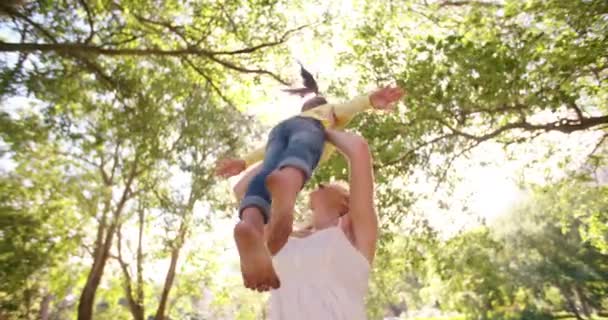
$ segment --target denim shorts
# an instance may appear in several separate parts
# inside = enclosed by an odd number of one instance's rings
[[[244,198],[240,204],[239,217],[244,209],[254,206],[260,209],[264,217],[264,223],[268,222],[270,216],[271,197],[265,183],[266,179],[274,170],[286,167],[298,168],[304,175],[306,182],[318,164],[324,149],[325,141],[325,135],[324,128],[320,121],[309,117],[295,116],[280,123],[272,129],[269,135],[261,171],[251,180]]]

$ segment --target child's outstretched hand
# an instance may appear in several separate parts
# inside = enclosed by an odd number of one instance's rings
[[[246,169],[246,164],[245,160],[239,159],[234,159],[228,158],[230,159],[225,159],[221,160],[217,163],[216,170],[216,175],[226,178],[234,176],[239,174]]]
[[[378,110],[382,110],[389,111],[393,110],[395,106],[397,101],[402,98],[405,93],[404,90],[398,87],[386,87],[373,92],[370,96],[370,101],[373,107]]]

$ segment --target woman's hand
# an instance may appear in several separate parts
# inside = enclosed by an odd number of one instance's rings
[[[327,124],[326,129],[332,129],[336,127],[338,123],[338,119],[335,113],[335,109],[333,106],[328,112],[326,119],[327,119]]]
[[[326,129],[326,136],[327,140],[331,143],[346,157],[351,160],[358,155],[369,155],[369,148],[366,140],[362,136],[348,132],[330,129]]]

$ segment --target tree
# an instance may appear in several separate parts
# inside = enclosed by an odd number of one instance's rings
[[[208,278],[184,271],[192,255],[187,242],[212,219],[195,215],[197,204],[213,205],[215,216],[228,206],[227,196],[218,193],[208,171],[217,156],[241,148],[252,122],[238,111],[257,98],[250,88],[287,83],[277,70],[286,64],[286,41],[305,26],[288,22],[305,18],[300,11],[316,3],[255,0],[218,3],[211,1],[82,1],[69,2],[35,1],[0,3],[0,20],[4,31],[0,45],[0,100],[3,104],[0,148],[15,168],[1,175],[3,233],[2,246],[13,253],[2,257],[4,279],[0,299],[14,317],[74,317],[70,294],[79,296],[79,318],[144,318],[153,313],[157,319],[186,316],[184,296],[195,300],[201,293],[187,280]],[[404,106],[392,116],[362,115],[349,128],[364,134],[373,148],[377,183],[377,201],[383,230],[367,309],[372,317],[430,304],[460,310],[476,318],[567,311],[580,317],[604,310],[592,301],[606,291],[598,279],[602,279],[606,249],[603,189],[590,189],[565,181],[542,207],[532,208],[548,226],[542,233],[521,228],[504,239],[483,227],[444,241],[417,212],[416,180],[430,177],[450,191],[453,163],[484,142],[502,143],[516,157],[515,145],[525,145],[546,133],[594,133],[597,145],[589,158],[601,164],[608,122],[607,91],[605,1],[429,1],[408,0],[396,2],[360,2],[350,12],[327,9],[310,15],[323,20],[305,48],[312,51],[341,42],[336,71],[355,68],[357,74],[339,79],[329,74],[330,94],[343,99],[370,86],[395,81],[409,90]],[[345,179],[347,164],[337,156],[317,171],[314,180]],[[146,277],[155,262],[167,259],[161,285]],[[436,291],[440,286],[453,296],[428,297],[418,291]],[[256,297],[246,296],[248,314],[258,310]],[[216,298],[226,304],[239,293],[220,292]],[[560,247],[561,242],[569,256],[540,254]],[[217,313],[229,314],[242,307],[230,305]],[[187,182],[177,188],[172,181],[180,177]]]
[[[20,35],[19,41],[14,42],[0,41],[0,52],[20,52],[19,62],[13,70],[4,70],[12,79],[21,72],[29,53],[51,53],[68,59],[81,60],[93,56],[124,56],[149,57],[157,56],[178,57],[194,59],[197,64],[214,64],[235,72],[269,76],[285,84],[276,74],[266,70],[240,65],[260,62],[261,52],[268,54],[275,47],[285,42],[289,35],[303,27],[295,28],[275,37],[275,33],[270,33],[270,40],[259,36],[269,31],[284,28],[284,23],[278,15],[269,14],[278,2],[242,3],[224,5],[209,3],[183,4],[177,1],[163,1],[161,11],[156,5],[145,1],[123,4],[112,1],[92,2],[83,0],[69,4],[58,5],[53,1],[33,2],[17,7],[7,3],[1,5],[2,11],[8,13],[3,19],[12,21],[11,30]],[[241,7],[250,9],[250,15],[239,15],[234,13]],[[216,47],[218,43],[231,43],[231,48]],[[12,80],[11,86],[19,83]],[[84,65],[94,66],[84,61]],[[205,70],[208,78],[210,70]],[[9,84],[6,80],[5,87]]]
[[[395,230],[391,232],[384,231],[378,251],[376,255],[370,288],[370,292],[367,299],[368,314],[370,318],[376,318],[390,316],[399,316],[433,303],[426,300],[422,291],[431,281],[427,276],[429,272],[428,267],[432,253],[436,251],[439,243],[436,232],[422,220],[412,220],[416,221],[413,225],[400,230]]]
[[[173,213],[183,218],[178,234],[168,247],[173,254],[172,267],[169,271],[157,318],[164,318],[166,304],[180,249],[188,233],[189,214],[195,202],[205,195],[211,183],[208,167],[216,155],[239,145],[241,133],[248,131],[245,119],[236,112],[235,106],[248,100],[242,90],[260,75],[285,83],[272,72],[245,65],[266,63],[281,53],[280,45],[298,28],[279,34],[273,30],[281,30],[285,23],[271,8],[278,3],[186,4],[163,1],[162,10],[148,2],[123,4],[108,2],[93,3],[86,1],[59,5],[49,1],[24,4],[21,8],[3,5],[3,20],[13,32],[8,38],[20,38],[1,41],[0,51],[20,53],[1,66],[2,80],[1,97],[29,94],[40,108],[32,116],[48,134],[45,142],[56,146],[44,156],[57,158],[70,174],[80,178],[79,189],[63,196],[76,201],[87,227],[97,231],[92,243],[85,239],[85,248],[90,249],[92,264],[80,296],[78,318],[89,319],[92,315],[96,292],[113,249],[121,227],[131,217],[138,199],[162,185],[163,170],[170,170],[179,163],[185,165],[193,180],[192,194],[185,204],[173,198],[164,208],[168,214],[179,205]],[[16,113],[5,113],[5,122],[25,130],[8,134],[28,137],[36,135]],[[137,289],[130,306],[137,318],[142,318],[141,290]],[[9,141],[9,153],[14,160],[26,156],[16,142]],[[31,140],[20,143],[39,149],[38,141]],[[248,15],[236,14],[244,8],[251,9]],[[240,74],[254,74],[254,78],[240,78]],[[231,84],[238,78],[242,85]],[[211,140],[219,147],[211,149]],[[184,147],[186,141],[195,147]],[[170,193],[160,195],[165,199]]]
[[[390,3],[364,7],[366,19],[357,26],[352,49],[342,54],[342,64],[359,66],[361,85],[395,80],[407,89],[406,106],[407,112],[391,118],[366,118],[361,130],[386,144],[380,144],[377,150],[384,150],[377,159],[379,167],[396,167],[398,172],[405,172],[413,165],[425,167],[440,180],[444,180],[455,158],[465,155],[473,148],[486,141],[502,143],[506,147],[527,142],[544,133],[553,131],[568,134],[579,131],[598,131],[604,135],[608,120],[608,108],[605,97],[607,91],[606,44],[601,35],[606,33],[606,25],[601,21],[608,10],[606,1],[567,2],[559,1],[516,1],[492,2],[470,1],[441,1],[431,6],[419,1],[406,1],[399,5]],[[441,155],[445,158],[441,166],[431,165],[430,159]]]
[[[12,122],[6,117],[2,117],[1,139],[12,146],[14,151],[19,151],[13,158],[19,164],[9,173],[2,173],[0,180],[1,195],[0,200],[0,223],[2,231],[0,247],[3,254],[0,260],[0,276],[3,280],[0,289],[0,304],[4,312],[18,318],[44,317],[48,312],[48,304],[51,298],[65,295],[62,279],[52,279],[49,274],[52,269],[66,267],[66,261],[85,235],[79,223],[79,207],[76,199],[70,198],[80,187],[80,176],[63,172],[63,167],[70,165],[60,156],[56,156],[58,145],[48,141],[50,133],[36,116],[25,114],[20,122]]]
[[[170,260],[155,317],[164,320],[167,308],[169,294],[175,280],[178,261],[182,249],[194,225],[204,223],[212,217],[198,218],[193,217],[194,205],[198,201],[219,206],[225,201],[212,192],[215,182],[213,171],[213,162],[234,146],[238,140],[237,135],[246,130],[245,123],[238,121],[239,115],[230,109],[219,109],[214,106],[212,98],[199,91],[193,94],[184,102],[182,110],[174,116],[175,130],[174,134],[177,138],[171,148],[173,152],[164,153],[159,174],[146,182],[149,195],[139,200],[137,213],[138,237],[142,237],[144,220],[146,216],[145,211],[158,210],[164,213],[166,233],[165,244]],[[121,255],[120,244],[123,240],[118,238],[118,258],[124,277],[127,300],[135,319],[143,319],[143,282],[141,278],[143,263],[141,240],[138,240],[136,258],[137,282],[133,281],[126,262]],[[176,190],[174,186],[161,182],[170,179],[172,170],[179,172],[179,176],[188,178],[187,192]]]
[[[514,251],[526,250],[528,254],[511,260],[520,266],[521,278],[533,291],[539,299],[545,299],[547,285],[558,289],[562,304],[553,307],[566,309],[579,319],[592,317],[592,313],[605,313],[605,308],[602,304],[608,289],[606,285],[608,278],[608,256],[603,248],[605,244],[602,239],[606,237],[606,231],[601,229],[608,218],[606,214],[606,197],[600,196],[606,192],[606,187],[586,184],[577,179],[565,179],[556,184],[538,189],[533,199],[514,213],[513,217],[525,224],[507,238]]]
[[[608,279],[608,257],[599,246],[595,245],[592,237],[582,236],[599,220],[606,219],[606,197],[594,197],[606,191],[604,187],[585,185],[576,179],[568,178],[555,185],[538,188],[531,198],[494,224],[465,232],[443,243],[434,251],[432,269],[442,280],[444,293],[442,307],[446,310],[456,310],[476,318],[534,318],[545,319],[566,311],[578,319],[590,319],[596,314],[605,314],[605,301]]]

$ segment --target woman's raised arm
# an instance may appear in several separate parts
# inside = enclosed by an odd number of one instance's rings
[[[378,235],[378,222],[374,202],[374,181],[372,168],[372,159],[367,142],[364,138],[358,135],[346,132],[331,130],[326,130],[328,141],[335,145],[338,150],[349,160],[350,170],[350,177],[349,182],[350,186],[349,209],[349,213],[355,240],[356,247],[371,263],[375,254]]]

